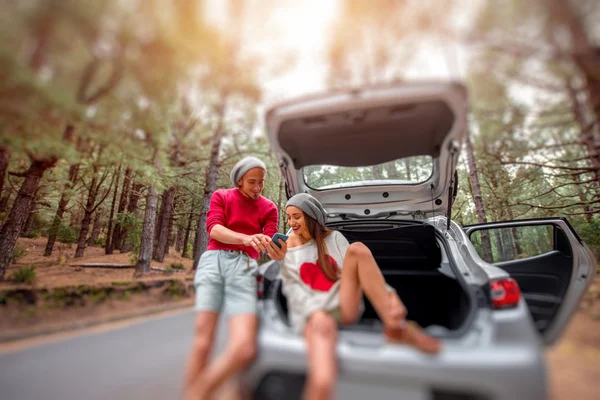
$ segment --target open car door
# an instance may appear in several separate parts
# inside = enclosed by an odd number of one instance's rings
[[[592,252],[577,234],[565,218],[551,218],[491,223],[467,226],[463,228],[482,259],[508,272],[512,278],[516,280],[529,309],[534,322],[546,344],[553,344],[561,335],[596,273],[597,262]]]

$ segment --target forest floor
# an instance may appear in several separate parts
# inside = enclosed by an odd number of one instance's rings
[[[152,261],[151,266],[167,268],[174,263],[183,264],[184,270],[173,270],[166,272],[153,270],[144,276],[135,278],[133,266],[122,268],[81,267],[81,264],[95,263],[108,264],[131,264],[131,253],[105,255],[103,247],[87,247],[83,258],[74,259],[75,244],[71,247],[60,245],[62,251],[56,250],[51,257],[43,257],[46,238],[30,239],[20,237],[17,244],[28,252],[7,269],[4,282],[0,282],[0,342],[94,325],[100,323],[193,305],[193,283],[192,260],[182,257],[172,249],[162,263]],[[11,278],[16,271],[35,264],[36,280],[32,283],[15,283]]]
[[[87,268],[80,265],[86,263],[107,263],[130,264],[132,253],[105,255],[102,247],[86,247],[84,258],[72,259],[76,247],[61,246],[62,250],[49,257],[43,257],[46,238],[29,239],[20,238],[17,244],[28,252],[7,269],[5,282],[0,282],[0,342],[13,342],[30,337],[86,327],[139,317],[147,314],[192,307],[193,301],[193,282],[192,261],[171,250],[162,263],[152,262],[152,266],[168,267],[174,263],[182,263],[185,269],[181,272],[171,272],[153,271],[141,278],[133,278],[134,268]],[[559,342],[545,353],[549,369],[552,400],[575,399],[581,400],[596,399],[600,389],[600,275],[598,275]],[[21,267],[27,267],[35,264],[36,279],[35,283],[15,283],[10,280],[11,275]]]

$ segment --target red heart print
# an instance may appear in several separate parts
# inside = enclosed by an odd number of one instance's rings
[[[328,279],[321,269],[319,265],[317,259],[316,263],[305,262],[300,266],[299,273],[300,277],[304,283],[311,287],[314,290],[326,292],[329,291],[335,282]],[[334,259],[330,256],[328,256],[331,263],[337,270],[337,264]]]

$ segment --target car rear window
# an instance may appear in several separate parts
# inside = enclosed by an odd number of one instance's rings
[[[431,177],[433,170],[433,160],[431,156],[412,156],[380,164],[367,166],[351,167],[328,165],[312,165],[303,168],[303,175],[306,185],[315,190],[322,190],[347,187],[388,185],[415,185],[425,182]]]

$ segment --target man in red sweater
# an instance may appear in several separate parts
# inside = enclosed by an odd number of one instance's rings
[[[235,188],[218,190],[212,195],[207,220],[207,228],[210,238],[207,251],[203,253],[199,261],[194,281],[196,292],[196,307],[195,336],[187,368],[185,399],[204,399],[210,397],[211,393],[230,377],[250,363],[256,355],[256,334],[258,326],[257,315],[256,260],[261,252],[265,251],[278,226],[278,211],[274,203],[261,195],[266,173],[265,163],[254,157],[246,157],[238,162],[232,169],[230,177]],[[206,361],[210,355],[219,314],[224,304],[228,315],[229,337],[227,350],[209,366]]]

